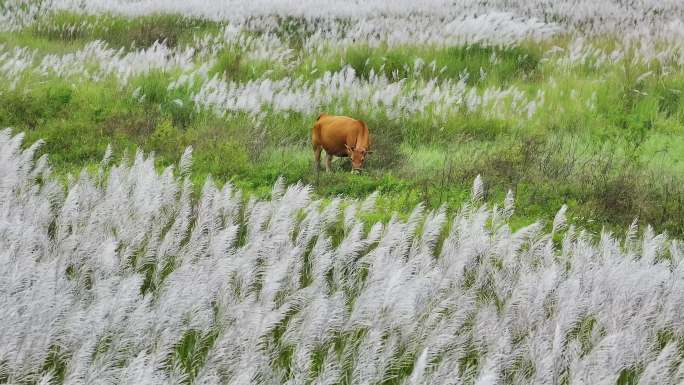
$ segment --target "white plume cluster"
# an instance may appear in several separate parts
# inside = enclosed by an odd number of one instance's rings
[[[194,50],[190,48],[179,50],[173,50],[160,43],[155,43],[149,48],[128,52],[109,48],[102,41],[94,41],[87,44],[84,48],[71,53],[39,55],[39,51],[23,48],[6,48],[0,45],[0,75],[16,80],[25,74],[47,77],[53,76],[77,80],[98,81],[113,75],[121,84],[126,84],[130,77],[147,73],[154,70],[165,71],[177,70],[184,71],[196,71],[197,69],[193,60]]]
[[[391,40],[406,41],[408,36],[413,41],[433,42],[448,40],[457,35],[463,38],[496,41],[504,43],[520,38],[539,38],[558,30],[587,34],[608,33],[631,39],[641,36],[655,36],[667,38],[673,25],[678,23],[680,32],[684,8],[679,0],[600,1],[588,0],[563,0],[550,2],[546,0],[493,0],[477,2],[465,0],[450,1],[444,0],[415,1],[403,0],[374,0],[362,1],[313,0],[293,1],[288,0],[228,1],[182,0],[6,0],[0,8],[1,29],[10,30],[29,24],[40,14],[54,10],[69,10],[91,14],[112,13],[135,16],[163,13],[174,13],[220,21],[228,21],[234,24],[275,24],[278,17],[292,17],[316,20],[346,19],[359,23],[355,28],[346,28],[352,34],[382,35]]]
[[[245,112],[258,116],[265,111],[314,113],[324,106],[339,105],[340,109],[355,108],[371,114],[382,112],[391,118],[422,115],[438,120],[461,110],[495,117],[516,116],[529,116],[544,102],[542,93],[530,97],[516,86],[479,88],[466,85],[467,75],[458,80],[420,80],[392,79],[371,69],[368,79],[360,78],[351,66],[345,66],[338,72],[327,72],[310,81],[301,77],[285,77],[276,81],[266,77],[246,82],[229,81],[217,75],[209,77],[207,69],[216,61],[214,57],[201,64],[194,64],[194,49],[170,49],[159,42],[146,49],[126,52],[109,48],[101,41],[94,41],[77,52],[61,55],[50,54],[40,57],[36,51],[23,48],[8,49],[0,55],[0,75],[12,80],[8,87],[15,88],[24,74],[46,78],[55,76],[83,81],[101,81],[112,76],[124,86],[132,77],[155,71],[181,72],[169,86],[169,90],[181,88],[191,89],[190,101],[199,109],[209,109],[220,115],[233,112]]]
[[[115,0],[52,0],[50,6],[54,8],[75,10],[88,13],[111,12],[133,16],[157,13],[177,13],[218,20],[242,22],[251,18],[267,18],[275,15],[313,19],[344,18],[354,20],[367,20],[372,23],[382,24],[382,20],[388,18],[394,21],[392,31],[407,31],[418,32],[422,26],[429,27],[425,31],[432,33],[453,22],[468,25],[470,18],[475,19],[487,14],[475,28],[469,28],[470,33],[478,29],[489,30],[488,26],[499,26],[500,32],[511,32],[515,35],[523,31],[542,31],[552,25],[559,25],[566,29],[592,33],[619,32],[627,30],[638,24],[640,28],[630,29],[635,32],[658,32],[669,21],[682,19],[682,3],[677,0],[650,0],[630,1],[610,0],[597,2],[592,0],[563,0],[550,2],[545,0],[493,0],[478,2],[463,0],[452,1],[442,0],[433,0],[417,2],[406,0],[372,0],[360,2],[350,2],[331,0],[306,0],[294,2],[289,0],[262,0],[246,2],[238,0],[218,1],[188,0]],[[401,29],[413,24],[418,28]],[[488,24],[496,18],[495,24]]]
[[[198,107],[211,109],[220,115],[230,112],[240,111],[257,115],[263,111],[293,111],[313,114],[324,106],[337,105],[341,108],[352,108],[371,114],[382,112],[391,119],[413,116],[422,116],[439,119],[459,111],[479,112],[486,116],[501,117],[513,115],[527,116],[535,111],[536,106],[543,103],[543,93],[530,98],[521,90],[514,86],[504,88],[490,87],[481,90],[466,85],[465,79],[443,81],[393,81],[381,74],[375,74],[372,69],[368,80],[359,78],[352,67],[346,66],[340,71],[333,73],[327,72],[320,77],[310,82],[300,78],[285,78],[280,80],[262,79],[245,83],[227,81],[215,76],[205,81],[193,95],[193,100]]]
[[[376,194],[363,201],[317,199],[306,185],[275,183],[271,200],[246,199],[229,184],[218,188],[209,177],[196,198],[191,183],[191,149],[183,155],[178,176],[171,167],[158,173],[151,158],[138,151],[134,158],[109,167],[111,151],[107,151],[98,173],[69,178],[66,189],[50,171],[46,156],[34,160],[40,142],[22,150],[22,134],[13,136],[8,129],[0,132],[0,381],[4,383],[79,384],[340,384],[614,384],[621,375],[646,384],[681,384],[684,379],[682,340],[684,336],[684,267],[680,244],[647,228],[639,240],[633,225],[623,242],[605,232],[597,239],[567,224],[564,206],[555,217],[551,234],[539,222],[513,232],[507,222],[514,208],[510,193],[502,207],[489,208],[481,203],[483,183],[479,177],[473,186],[473,198],[454,214],[417,206],[406,222],[393,217],[388,223],[364,224],[357,215],[374,207]]]
[[[112,77],[124,86],[134,77],[153,71],[166,71],[172,88],[185,87],[188,95],[178,101],[221,114],[243,112],[257,118],[265,113],[296,112],[312,114],[322,109],[360,112],[392,119],[418,116],[441,121],[458,112],[472,112],[495,118],[531,119],[545,105],[544,92],[553,90],[530,91],[519,85],[474,86],[465,79],[486,78],[486,71],[463,73],[460,78],[439,76],[444,69],[416,55],[414,65],[404,64],[404,75],[385,73],[375,67],[362,76],[345,63],[330,71],[319,70],[310,58],[338,57],[352,47],[426,47],[439,48],[477,44],[510,47],[537,41],[548,41],[560,35],[569,42],[562,48],[553,46],[543,54],[542,64],[557,71],[579,67],[597,71],[607,64],[639,64],[636,84],[656,73],[660,76],[684,66],[684,2],[673,0],[608,1],[566,0],[550,2],[542,0],[443,1],[372,0],[362,2],[261,0],[257,1],[151,0],[8,0],[0,4],[0,30],[16,30],[45,22],[53,12],[64,10],[90,14],[118,14],[130,16],[170,13],[225,22],[216,33],[198,35],[188,46],[168,47],[163,40],[141,49],[121,50],[111,48],[101,41],[93,41],[72,52],[46,55],[35,48],[0,46],[0,77],[5,78],[9,89],[31,89],[31,82],[57,76],[77,85],[83,81],[103,81]],[[220,51],[233,48],[246,63],[264,61],[271,67],[282,67],[285,74],[274,79],[270,70],[249,79],[231,79],[208,71],[218,62]],[[93,30],[97,21],[84,21],[76,24],[60,25],[40,24],[40,28],[60,35]],[[301,53],[294,52],[281,32],[288,19],[296,23],[302,42]],[[581,93],[579,104],[593,110],[596,103],[595,97]],[[302,65],[311,65],[312,72],[306,76],[287,72]],[[611,36],[615,44],[602,44],[598,36]],[[432,73],[422,76],[406,76],[430,69]],[[492,54],[491,64],[496,65],[497,56]],[[575,102],[578,96],[571,91],[570,98]]]

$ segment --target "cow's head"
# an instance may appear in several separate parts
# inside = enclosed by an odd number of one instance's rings
[[[366,156],[372,152],[365,148],[360,146],[359,147],[353,146],[350,147],[349,145],[345,144],[346,149],[349,157],[351,161],[352,169],[352,173],[357,173],[362,170],[365,159]]]

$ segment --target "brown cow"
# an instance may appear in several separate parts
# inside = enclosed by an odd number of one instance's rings
[[[312,142],[314,150],[315,160],[315,169],[317,173],[320,168],[320,160],[321,150],[324,149],[326,153],[326,171],[330,171],[331,163],[333,156],[342,157],[351,157],[352,173],[361,171],[366,155],[371,153],[370,148],[370,137],[368,127],[363,121],[344,116],[336,116],[323,113],[320,114],[313,127],[312,134]]]

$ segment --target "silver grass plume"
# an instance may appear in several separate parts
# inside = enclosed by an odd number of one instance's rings
[[[364,224],[358,214],[374,210],[373,196],[361,201],[317,199],[306,185],[275,183],[271,200],[249,199],[244,206],[241,193],[228,183],[219,189],[209,177],[195,199],[188,166],[156,171],[153,158],[137,151],[134,157],[103,168],[97,176],[82,172],[65,183],[50,174],[47,156],[34,161],[36,147],[22,148],[23,136],[0,132],[0,314],[0,377],[10,383],[56,383],[80,384],[113,383],[290,384],[377,383],[382,382],[451,384],[614,383],[624,368],[644,368],[634,374],[641,383],[679,384],[684,377],[681,352],[675,346],[684,334],[684,266],[680,243],[646,226],[641,234],[634,225],[624,242],[605,231],[597,237],[566,223],[562,207],[549,234],[538,221],[513,232],[507,222],[513,206],[512,195],[500,207],[488,208],[478,197],[450,215],[444,208],[430,211],[418,204],[406,222],[396,215],[386,223]],[[563,230],[561,245],[550,241]],[[188,150],[181,164],[191,164]]]

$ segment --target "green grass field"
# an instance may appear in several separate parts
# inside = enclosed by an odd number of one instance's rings
[[[27,71],[16,77],[0,76],[5,85],[0,90],[0,126],[26,132],[26,144],[41,138],[57,174],[78,173],[82,167],[95,167],[111,142],[116,157],[140,148],[154,152],[160,168],[177,162],[186,146],[194,147],[194,178],[210,176],[220,184],[229,181],[255,195],[265,197],[280,174],[289,182],[301,181],[313,185],[319,196],[342,195],[361,198],[374,191],[380,192],[378,219],[387,219],[393,210],[406,214],[420,201],[432,206],[458,207],[468,195],[475,176],[482,175],[488,200],[500,201],[509,189],[514,191],[518,208],[514,223],[527,224],[541,217],[550,221],[560,206],[567,202],[572,221],[594,231],[628,226],[634,218],[675,235],[684,235],[684,98],[684,70],[678,64],[637,60],[610,61],[592,58],[564,65],[573,39],[563,34],[542,42],[524,42],[511,47],[492,47],[477,44],[445,47],[421,45],[373,46],[363,43],[325,49],[313,56],[305,47],[312,31],[302,19],[282,19],[274,34],[292,51],[281,61],[248,56],[241,45],[224,45],[214,56],[207,74],[239,85],[266,78],[276,81],[289,77],[310,81],[349,65],[362,80],[382,73],[390,79],[403,79],[405,89],[432,82],[455,82],[467,72],[466,86],[479,90],[514,87],[532,99],[542,94],[544,102],[530,116],[504,112],[496,116],[467,108],[453,109],[443,115],[427,109],[396,118],[380,111],[370,114],[353,104],[335,101],[307,113],[264,109],[257,120],[246,112],[219,113],[194,107],[191,99],[198,86],[168,87],[180,74],[179,69],[156,70],[134,75],[123,84],[112,75],[96,80]],[[101,40],[111,48],[133,52],[160,40],[177,49],[195,46],[202,37],[218,36],[226,24],[171,15],[128,18],[117,16],[85,16],[63,12],[52,14],[22,30],[0,33],[4,53],[22,46],[36,51],[36,62],[49,55],[63,56],[85,48],[90,41]],[[368,123],[376,148],[362,176],[350,175],[348,160],[336,159],[333,174],[314,175],[309,133],[316,116],[322,111],[362,118]],[[608,35],[587,43],[608,53],[618,43]],[[208,61],[199,50],[192,59],[198,66]],[[239,33],[257,38],[266,32],[256,29]],[[416,69],[414,64],[418,58],[428,64]]]
[[[205,0],[0,0],[0,384],[377,384],[617,384],[684,384],[684,263],[684,35],[684,7],[673,1],[510,0],[460,1]],[[364,119],[371,131],[373,152],[360,175],[350,174],[349,159],[335,159],[332,173],[315,173],[310,139],[313,123],[321,112]]]

